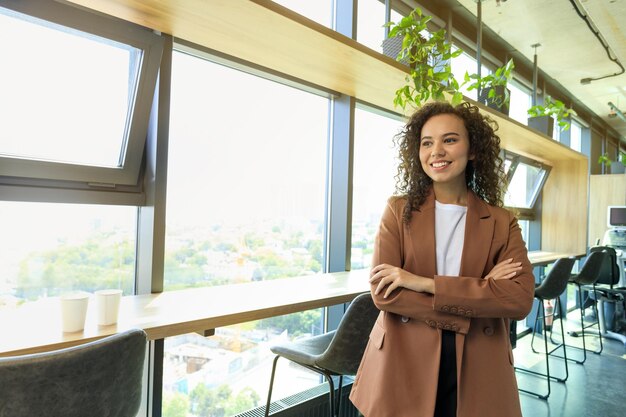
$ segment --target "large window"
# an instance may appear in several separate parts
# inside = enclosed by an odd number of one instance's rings
[[[227,285],[319,273],[324,270],[323,241],[327,163],[329,99],[238,71],[183,52],[173,52],[165,256],[165,290],[202,286]],[[312,311],[247,323],[218,330],[215,336],[204,338],[197,335],[186,335],[166,340],[164,368],[164,416],[174,403],[183,403],[195,415],[217,415],[225,409],[228,416],[258,405],[266,396],[271,368],[272,355],[267,346],[274,340],[322,333],[322,310]],[[277,399],[303,390],[319,383],[319,376],[298,368],[278,369],[286,383],[276,385],[273,398]]]
[[[3,58],[0,73],[0,174],[5,176],[77,181],[93,183],[137,184],[156,77],[162,49],[160,37],[147,30],[50,1],[11,2],[15,10],[0,7],[0,52]]]
[[[73,291],[83,291],[92,292],[99,289],[121,288],[126,296],[134,294],[135,281],[136,207],[71,204],[0,202],[0,287],[0,309],[14,308],[24,303],[31,302]]]
[[[395,192],[395,176],[397,172],[397,151],[394,145],[393,139],[401,130],[403,125],[402,121],[375,113],[363,108],[357,108],[355,112],[355,126],[353,184],[352,231],[351,268],[356,269],[370,267],[374,240],[386,201]]]

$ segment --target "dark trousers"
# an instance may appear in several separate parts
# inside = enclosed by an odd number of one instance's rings
[[[456,358],[455,333],[447,330],[442,330],[442,344],[441,357],[438,381],[437,396],[434,417],[456,417],[457,403],[457,383]]]

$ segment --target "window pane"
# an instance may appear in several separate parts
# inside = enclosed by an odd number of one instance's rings
[[[328,27],[332,27],[332,16],[333,0],[273,0],[273,1],[286,7],[296,12],[297,13]]]
[[[0,202],[0,272],[0,308],[13,308],[20,304],[77,290],[92,292],[99,289],[118,288],[123,289],[126,296],[134,293],[134,283],[136,235],[136,207],[42,203]]]
[[[519,162],[516,167],[512,178],[507,189],[505,196],[505,206],[523,208],[532,208],[537,197],[545,180],[547,173],[545,169],[539,166],[527,164],[523,162]]]
[[[385,3],[378,0],[358,0],[357,23],[357,41],[362,44],[376,51],[383,52],[382,44],[385,37],[385,31],[384,27],[385,21]],[[399,22],[403,16],[392,9],[391,14],[391,22]]]
[[[165,290],[240,283],[322,273],[328,124],[328,99],[241,72],[186,54],[175,52],[173,56],[165,254]],[[254,322],[219,330],[216,335],[205,339],[195,335],[184,335],[166,340],[164,390],[165,403],[176,401],[186,404],[193,415],[218,415],[205,410],[227,409],[228,416],[259,404],[266,397],[273,356],[267,346],[277,338],[292,338],[322,332],[322,310],[313,310],[297,314]],[[319,383],[319,376],[297,369],[281,371],[281,380],[290,382],[276,389],[275,399],[303,390]]]
[[[518,84],[512,81],[508,85],[510,92],[510,102],[509,117],[525,125],[528,125],[528,115],[527,111],[530,107],[531,103],[531,94],[526,91]]]
[[[358,108],[355,112],[355,130],[353,184],[352,235],[351,265],[353,269],[366,268],[371,266],[371,261],[374,239],[387,199],[394,193],[397,162],[397,151],[393,143],[393,137],[402,130],[403,122]]]
[[[137,63],[142,51],[133,47],[16,13],[0,8],[0,38],[4,39],[0,46],[3,61],[14,65],[0,65],[0,90],[2,94],[0,101],[0,154],[11,157],[62,162],[96,166],[117,167],[122,165],[125,151],[130,104],[133,98],[138,68]]]
[[[477,63],[475,59],[463,51],[458,57],[452,58],[451,63],[451,69],[454,77],[461,86],[464,82],[465,72],[471,75],[477,73]],[[465,96],[477,101],[477,90],[467,91],[469,84],[462,87],[460,90]],[[460,48],[452,46],[453,52]]]
[[[570,129],[571,129],[570,143],[570,147],[574,150],[581,152],[581,145],[582,127],[581,125],[574,121],[572,121]]]

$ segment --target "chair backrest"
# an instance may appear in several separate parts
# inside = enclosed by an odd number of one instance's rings
[[[608,285],[612,287],[618,284],[620,277],[620,273],[616,250],[614,248],[606,246],[595,246],[590,248],[590,252],[602,252],[607,255],[602,265],[597,283]]]
[[[554,299],[560,296],[565,290],[567,286],[575,260],[574,258],[560,258],[553,264],[550,270],[541,283],[535,290],[535,295],[540,298],[545,300],[548,299]]]
[[[321,366],[335,373],[345,375],[355,375],[357,371],[368,341],[371,330],[380,312],[373,301],[370,293],[364,293],[356,297],[349,306],[341,320],[331,342],[326,350],[321,356],[317,362]]]
[[[595,252],[590,252],[585,261],[578,274],[574,277],[574,281],[580,285],[588,285],[595,284],[599,277],[605,260],[608,256],[605,252],[597,251]]]
[[[143,373],[146,348],[146,333],[142,330],[134,329],[77,346],[50,352],[11,357],[0,358],[0,417],[30,417],[35,416],[58,417],[136,417],[141,401]]]

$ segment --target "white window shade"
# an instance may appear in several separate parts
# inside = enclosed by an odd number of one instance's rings
[[[0,1],[0,38],[5,40],[0,47],[5,64],[0,67],[0,176],[118,184],[137,184],[148,127],[148,122],[162,50],[162,39],[150,31],[131,24],[106,18],[54,2],[32,0],[25,2]]]

